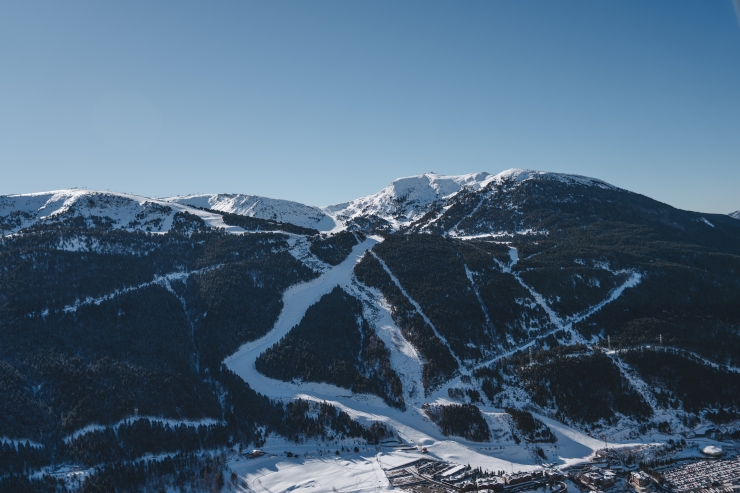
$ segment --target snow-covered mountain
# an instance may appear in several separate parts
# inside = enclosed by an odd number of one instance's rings
[[[332,230],[336,225],[334,220],[319,208],[291,201],[244,194],[200,194],[166,198],[165,201],[187,205],[192,207],[209,209],[262,219],[266,219],[324,231]]]
[[[740,219],[740,210],[734,212],[729,214],[730,216],[736,219]]]
[[[559,173],[524,169],[513,168],[505,170],[485,181],[485,185],[493,182],[499,184],[507,182],[522,182],[530,180],[548,180],[557,181],[568,184],[575,184],[600,187],[600,188],[615,189],[613,185],[598,179],[580,175]]]
[[[597,179],[576,175],[512,168],[494,175],[484,172],[449,176],[432,173],[401,178],[394,181],[387,187],[377,193],[348,202],[324,207],[322,209],[340,221],[346,223],[359,218],[377,217],[388,222],[394,230],[412,224],[431,211],[437,209],[444,211],[454,202],[462,200],[465,196],[506,184],[515,184],[531,181],[556,181],[564,184],[590,186],[606,189],[616,189],[616,187]]]
[[[478,196],[485,191],[504,184],[514,185],[527,182],[548,180],[573,185],[593,186],[605,189],[616,188],[599,180],[580,176],[519,169],[510,169],[494,175],[485,172],[451,176],[430,173],[397,179],[377,193],[345,203],[322,207],[311,206],[292,201],[242,194],[205,194],[178,196],[160,199],[116,192],[74,189],[15,195],[0,196],[0,228],[6,235],[38,223],[82,217],[88,222],[103,219],[110,222],[110,226],[117,229],[165,232],[170,229],[174,215],[180,212],[188,212],[203,218],[208,226],[227,228],[218,214],[208,213],[205,209],[291,224],[320,231],[338,231],[361,218],[384,221],[392,231],[412,224],[434,210],[444,213],[455,203],[464,202],[468,196]]]
[[[235,193],[158,198],[76,189],[0,197],[0,436],[11,440],[0,463],[0,492],[8,473],[25,474],[62,462],[89,470],[106,461],[124,467],[133,459],[169,453],[264,448],[269,454],[302,451],[296,467],[311,453],[338,455],[373,444],[371,462],[384,453],[414,455],[413,446],[428,448],[428,456],[499,470],[510,467],[535,468],[544,459],[562,465],[585,460],[604,443],[581,432],[600,429],[615,444],[643,447],[635,442],[680,441],[678,430],[715,421],[740,430],[740,222],[726,215],[686,212],[589,177],[511,168],[503,172],[445,176],[432,173],[396,180],[378,193],[326,208]],[[390,435],[404,441],[404,450],[374,445]],[[518,429],[515,421],[529,418],[536,428]]]
[[[422,175],[400,178],[394,181],[388,186],[377,193],[348,202],[324,207],[324,211],[344,222],[360,217],[377,216],[391,223],[396,229],[420,217],[433,206],[448,199],[465,188],[476,190],[482,186],[490,175],[486,173],[477,173],[453,176],[440,175],[433,173],[427,173]]]
[[[77,189],[69,189],[47,192],[0,196],[0,229],[5,235],[41,222],[56,222],[76,218],[84,219],[88,227],[104,224],[115,229],[134,231],[166,232],[170,230],[174,216],[180,212],[187,212],[202,218],[207,226],[232,230],[240,229],[225,225],[220,215],[200,210],[174,202],[166,202],[161,200],[123,193]]]

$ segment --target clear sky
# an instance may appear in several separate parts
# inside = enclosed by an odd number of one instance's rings
[[[458,174],[520,167],[593,176],[682,208],[724,214],[740,208],[740,28],[731,0],[507,1],[219,1],[38,2],[27,0],[0,2],[0,195],[80,186],[158,196],[202,192],[242,192],[325,205],[376,192],[397,177],[423,173]]]

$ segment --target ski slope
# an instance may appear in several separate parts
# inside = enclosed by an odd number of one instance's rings
[[[359,283],[353,275],[354,266],[381,238],[370,237],[355,247],[344,262],[327,270],[317,279],[291,287],[283,295],[283,309],[271,331],[261,338],[246,344],[224,361],[227,367],[246,381],[254,390],[274,399],[304,399],[331,403],[361,423],[382,422],[394,430],[405,443],[427,448],[429,456],[451,462],[469,464],[491,470],[527,470],[539,467],[539,460],[529,445],[494,439],[491,443],[472,442],[460,437],[445,437],[421,410],[424,402],[445,405],[454,403],[446,396],[446,389],[459,383],[459,376],[426,398],[420,384],[422,359],[404,338],[390,316],[390,308],[378,292]],[[354,393],[347,389],[324,383],[295,381],[285,382],[267,377],[256,371],[255,362],[260,354],[279,341],[300,322],[309,307],[336,286],[340,286],[363,301],[366,318],[391,351],[391,365],[403,381],[407,411],[391,408],[377,396]],[[281,437],[271,437],[262,450],[280,452],[280,447],[303,452],[305,458],[290,460],[275,458],[261,462],[265,467],[254,467],[257,462],[231,467],[255,491],[282,491],[288,482],[295,486],[295,491],[338,486],[354,491],[371,491],[375,488],[384,488],[382,481],[373,479],[375,472],[373,461],[380,458],[361,454],[354,460],[310,456],[320,447],[317,443],[299,445],[286,442]],[[559,439],[555,445],[542,445],[551,459],[562,465],[579,463],[589,459],[604,443],[567,426],[542,417]],[[491,426],[505,421],[504,410],[482,405],[480,409]],[[608,302],[614,300],[628,287],[634,286],[638,279],[630,278],[627,282],[612,292],[608,298],[580,316],[586,317]],[[514,249],[510,254],[511,264],[500,266],[509,272],[519,259]],[[573,320],[564,321],[554,313],[557,330],[571,325]],[[384,450],[381,457],[393,457],[401,452]],[[532,340],[506,354],[521,350],[536,341]],[[508,430],[493,430],[495,436],[505,436]],[[609,446],[625,446],[630,444],[614,443]],[[315,471],[333,471],[321,475]],[[406,456],[415,454],[406,450]]]
[[[17,226],[8,232],[12,233],[42,221],[51,221],[68,217],[81,217],[89,219],[93,217],[112,219],[114,228],[135,231],[167,232],[171,229],[174,216],[179,212],[186,212],[199,217],[210,227],[222,229],[230,233],[241,233],[245,231],[241,228],[225,224],[221,215],[177,203],[130,194],[115,192],[73,189],[27,194],[0,196],[0,218],[18,218]]]

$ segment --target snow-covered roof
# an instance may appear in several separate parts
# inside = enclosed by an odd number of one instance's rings
[[[722,448],[716,446],[710,445],[705,447],[700,451],[704,454],[713,457],[722,456],[723,452]]]

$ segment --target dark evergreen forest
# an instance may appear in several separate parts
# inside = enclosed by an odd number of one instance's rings
[[[261,234],[231,235],[207,228],[198,217],[178,213],[166,235],[115,230],[104,219],[83,221],[80,217],[41,223],[0,241],[0,414],[0,437],[21,440],[18,444],[7,442],[0,446],[0,491],[55,491],[61,487],[53,478],[27,479],[32,470],[66,461],[96,467],[96,473],[85,481],[82,491],[109,491],[113,480],[118,491],[138,491],[142,485],[157,483],[157,477],[170,477],[161,484],[174,485],[214,462],[200,457],[201,451],[216,450],[238,443],[257,446],[273,431],[296,441],[333,434],[359,438],[375,444],[390,433],[383,425],[361,426],[331,405],[300,402],[276,403],[254,392],[245,382],[220,365],[222,360],[244,343],[259,337],[272,327],[282,307],[282,292],[290,285],[311,279],[317,275],[287,252],[286,235],[263,231],[290,228],[272,224],[252,224]],[[376,388],[392,389],[393,378],[382,373],[388,369],[386,350],[369,333],[363,349],[368,366],[378,373],[368,381]],[[206,425],[170,425],[148,419],[147,415],[176,420],[206,420]],[[162,461],[134,462],[139,456],[167,453],[173,457]],[[71,433],[93,423],[104,427],[70,440]]]

